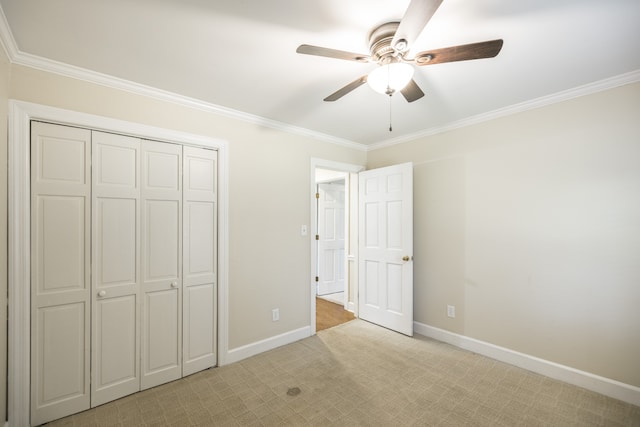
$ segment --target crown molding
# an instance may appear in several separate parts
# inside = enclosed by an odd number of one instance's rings
[[[170,103],[261,126],[338,145],[357,150],[366,151],[366,145],[345,139],[251,114],[218,105],[123,79],[45,58],[20,51],[12,34],[2,7],[0,5],[0,41],[11,63],[84,81]]]
[[[13,58],[14,58],[18,55],[17,45],[9,28],[10,28],[6,19],[6,17],[2,8],[0,4],[0,43],[10,61],[13,62]]]
[[[11,32],[3,10],[0,5],[0,41],[11,63],[28,67],[147,97],[167,102],[268,128],[366,152],[404,143],[526,111],[542,107],[640,81],[640,70],[636,70],[620,75],[598,81],[567,90],[462,119],[414,133],[382,141],[368,145],[258,116],[178,94],[78,67],[37,56],[20,51]]]
[[[430,136],[481,123],[507,116],[550,105],[622,86],[628,84],[635,83],[640,81],[640,70],[635,70],[630,72],[584,85],[578,87],[509,106],[504,108],[499,109],[473,116],[449,123],[442,126],[434,127],[418,132],[400,137],[386,140],[368,146],[367,151],[375,150],[392,146]]]

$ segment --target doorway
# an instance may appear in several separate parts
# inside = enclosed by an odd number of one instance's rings
[[[410,336],[413,335],[413,167],[411,162],[365,171],[359,166],[312,159],[311,164],[310,194],[311,230],[317,230],[316,199],[316,169],[323,169],[347,173],[345,180],[345,219],[345,250],[346,254],[345,271],[345,308],[357,317]],[[316,273],[318,269],[318,249],[315,239],[310,239],[311,251],[310,312],[311,335],[316,333]]]
[[[312,333],[339,324],[357,317],[357,202],[358,172],[364,170],[363,166],[347,164],[316,159],[311,160],[311,227],[312,232],[311,245],[311,285],[310,292]]]

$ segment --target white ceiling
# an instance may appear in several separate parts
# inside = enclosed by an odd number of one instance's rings
[[[373,69],[375,65],[297,54],[296,47],[303,43],[368,54],[368,32],[381,23],[401,19],[410,0],[324,0],[306,1],[284,0],[0,0],[1,6],[14,39],[17,57],[39,57],[130,81],[233,110],[258,118],[360,144],[383,144],[426,133],[536,99],[640,70],[640,0],[445,0],[415,43],[413,52],[500,38],[504,39],[504,46],[497,58],[416,67],[415,80],[427,95],[410,105],[400,96],[391,97],[393,132],[389,132],[390,100],[364,85],[334,103],[322,102],[324,97]]]

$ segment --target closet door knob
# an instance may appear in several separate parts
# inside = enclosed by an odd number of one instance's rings
[[[172,282],[171,285],[172,288],[177,288],[178,286],[177,282]]]
[[[107,292],[106,294],[106,291],[102,290],[103,291],[99,291],[98,294],[99,297],[103,297],[106,296]]]

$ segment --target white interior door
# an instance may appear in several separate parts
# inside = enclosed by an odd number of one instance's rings
[[[338,182],[324,183],[318,184],[317,196],[318,206],[318,270],[317,295],[324,295],[345,291],[345,187],[344,180]]]
[[[90,365],[89,361],[90,303],[90,198],[91,185],[89,169],[91,148],[90,131],[69,127],[33,122],[31,137],[31,406],[31,423],[39,424],[90,408]]]
[[[182,377],[182,226],[182,146],[151,141],[143,141],[142,147],[141,188],[142,225],[141,248],[142,285],[141,334],[141,389],[149,388]]]
[[[183,376],[214,366],[216,362],[216,299],[217,267],[216,260],[217,236],[216,232],[217,210],[217,151],[184,146],[183,151],[183,174],[184,178],[183,193],[183,365]]]
[[[139,367],[140,349],[140,250],[140,139],[100,132],[93,132],[93,194],[92,198],[93,212],[93,229],[92,320],[92,388],[91,403],[93,407],[138,391],[140,387],[140,371]]]
[[[398,165],[361,172],[359,178],[359,234],[360,238],[359,257],[359,316],[363,319],[410,336],[413,336],[413,265],[412,261],[413,243],[413,213],[412,198],[413,167],[411,163]]]

